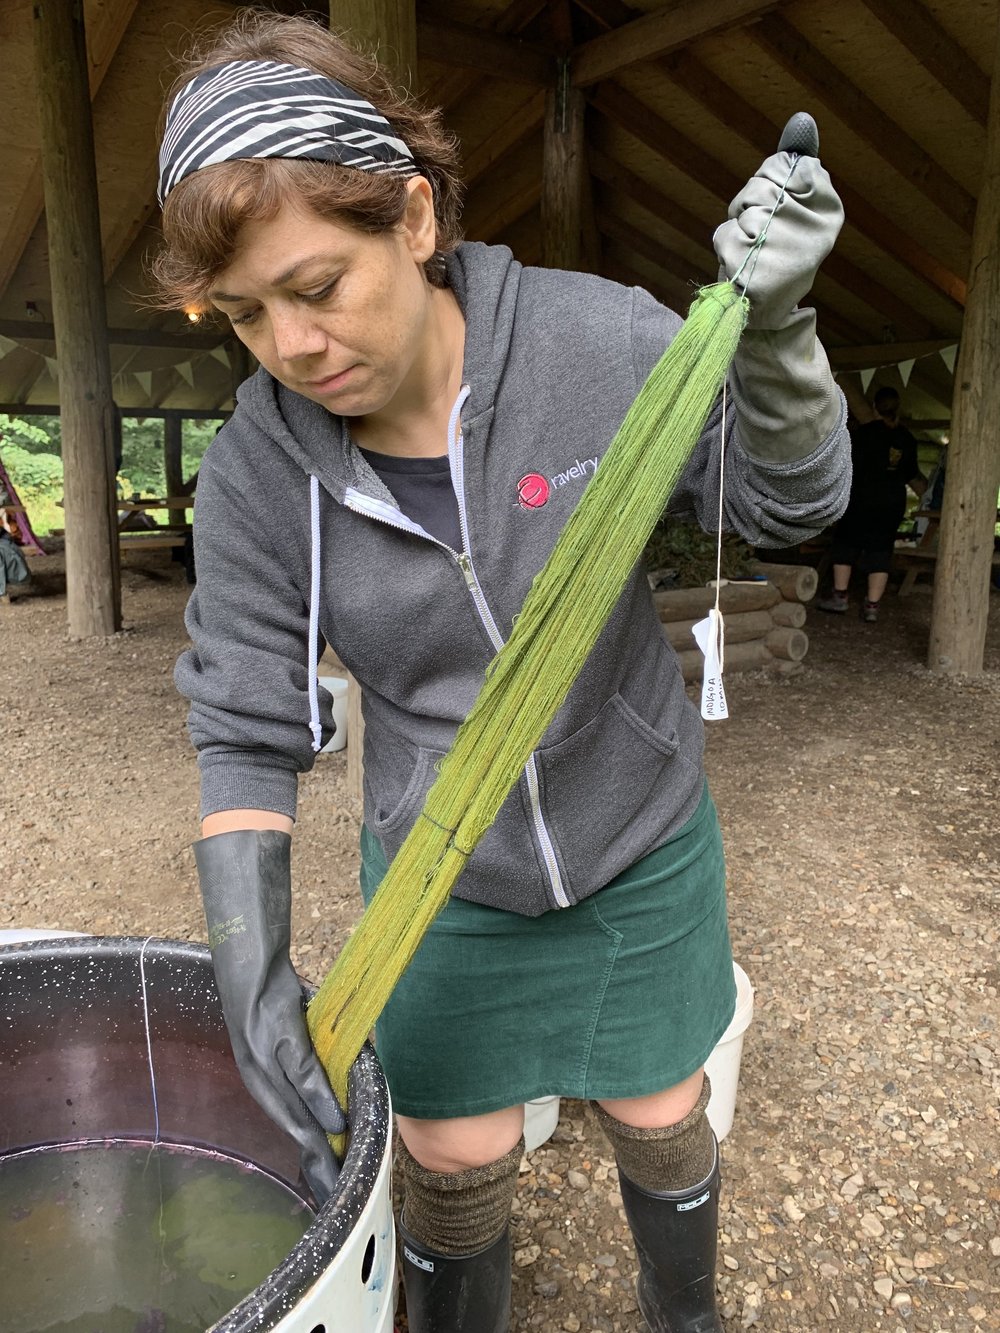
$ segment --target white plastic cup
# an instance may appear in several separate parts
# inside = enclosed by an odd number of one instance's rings
[[[323,747],[321,752],[331,752],[343,750],[347,743],[348,683],[346,679],[335,676],[318,676],[319,685],[333,696],[333,714],[336,730],[332,739]]]
[[[747,975],[739,965],[734,963],[734,972],[737,988],[737,997],[734,1017],[706,1062],[705,1069],[711,1083],[711,1095],[707,1110],[707,1116],[718,1141],[723,1141],[733,1125],[744,1035],[753,1017],[754,991]]]
[[[548,1141],[557,1126],[559,1118],[560,1100],[559,1096],[549,1096],[525,1102],[524,1138],[526,1151],[531,1151]]]

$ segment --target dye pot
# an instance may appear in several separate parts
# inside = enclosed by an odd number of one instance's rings
[[[206,947],[160,939],[80,937],[36,940],[0,948],[0,1333],[166,1333],[211,1328],[214,1333],[391,1333],[396,1283],[390,1187],[390,1104],[385,1080],[372,1048],[365,1046],[350,1075],[351,1141],[335,1193],[317,1213],[300,1175],[297,1149],[246,1092],[232,1056]]]

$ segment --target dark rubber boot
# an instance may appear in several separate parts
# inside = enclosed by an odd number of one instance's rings
[[[511,1313],[511,1254],[509,1230],[485,1249],[473,1254],[456,1256],[439,1254],[416,1241],[400,1221],[399,1230],[409,1333],[508,1333]]]
[[[715,1283],[720,1177],[717,1149],[714,1169],[703,1183],[689,1190],[676,1193],[654,1193],[641,1189],[619,1172],[621,1194],[639,1258],[640,1273],[637,1285],[638,1305],[652,1333],[723,1333],[723,1325],[717,1312]]]

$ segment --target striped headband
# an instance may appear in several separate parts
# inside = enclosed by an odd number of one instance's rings
[[[171,102],[160,152],[158,196],[161,205],[174,187],[190,174],[214,163],[250,158],[296,158],[330,162],[377,174],[415,175],[419,172],[411,151],[372,104],[338,81],[296,66],[270,61],[235,61],[201,72],[182,88]]]

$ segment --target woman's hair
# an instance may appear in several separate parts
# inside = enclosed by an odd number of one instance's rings
[[[160,306],[173,309],[203,307],[215,277],[232,262],[238,233],[246,222],[274,218],[284,203],[293,202],[326,219],[373,235],[393,230],[403,219],[408,199],[405,176],[371,173],[329,162],[274,158],[234,160],[208,166],[187,176],[167,195],[162,216],[164,247],[150,265]],[[439,112],[423,108],[391,82],[373,60],[312,19],[245,10],[224,30],[202,35],[184,57],[165,104],[163,118],[175,94],[200,72],[234,61],[272,61],[294,65],[337,80],[373,104],[410,149],[420,173],[432,186],[436,227],[436,251],[424,267],[430,283],[445,286],[444,257],[460,243],[461,185],[456,140],[444,130]]]

